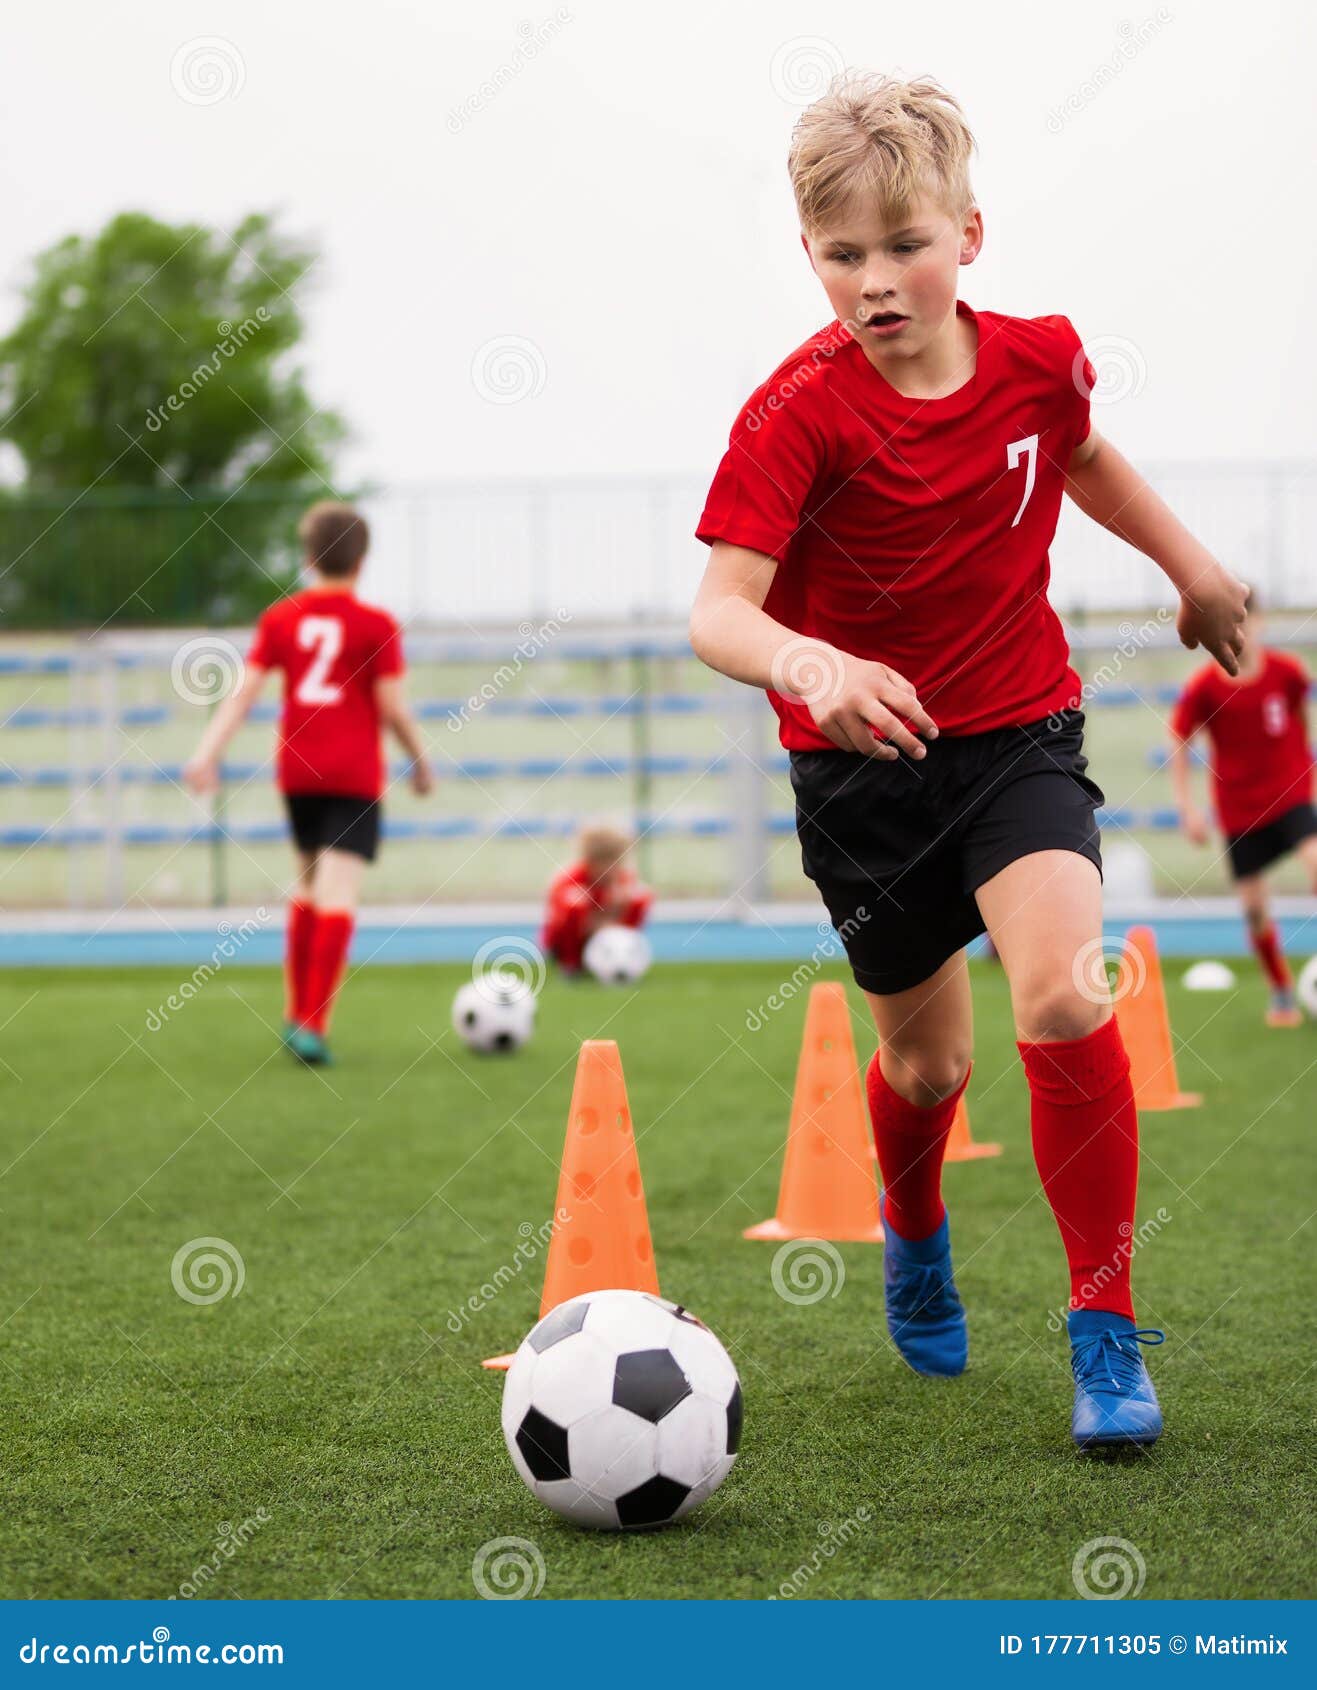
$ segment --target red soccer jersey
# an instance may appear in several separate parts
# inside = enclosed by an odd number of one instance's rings
[[[1231,679],[1214,660],[1192,674],[1173,710],[1170,727],[1178,737],[1187,739],[1201,727],[1210,736],[1213,801],[1222,830],[1230,836],[1259,828],[1298,804],[1312,801],[1313,756],[1306,733],[1306,703],[1310,679],[1303,662],[1287,653],[1263,649],[1260,673],[1248,679]]]
[[[592,878],[590,865],[583,859],[558,872],[550,882],[541,933],[541,947],[547,951],[559,951],[565,941],[571,946],[573,963],[579,962],[579,953],[584,937],[583,922],[588,913],[605,908],[600,883]],[[628,865],[622,863],[615,871],[608,889],[613,897],[618,920],[625,925],[640,925],[653,900],[652,890],[643,884]]]
[[[278,785],[287,794],[327,793],[373,799],[381,795],[384,773],[374,681],[404,672],[400,631],[391,614],[363,603],[348,591],[307,589],[276,603],[261,616],[248,657],[250,664],[283,670],[284,692],[278,751]]]
[[[1047,600],[1049,559],[1069,457],[1088,432],[1093,373],[1071,322],[1061,315],[1027,319],[976,311],[960,300],[957,313],[976,324],[979,338],[974,378],[946,398],[914,399],[901,396],[871,364],[845,325],[835,321],[793,353],[745,403],[710,490],[697,536],[758,550],[779,562],[763,609],[788,627],[859,657],[886,663],[906,677],[942,733],[964,734],[1033,721],[1080,702],[1081,682],[1069,664],[1065,632]],[[832,748],[801,700],[769,692],[785,748]]]

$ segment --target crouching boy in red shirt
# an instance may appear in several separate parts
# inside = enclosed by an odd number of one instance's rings
[[[578,860],[555,876],[549,887],[540,943],[545,955],[552,956],[566,974],[580,973],[586,941],[602,926],[614,924],[641,928],[654,898],[652,891],[638,880],[625,860],[631,842],[626,835],[609,827],[590,827],[580,835]]]

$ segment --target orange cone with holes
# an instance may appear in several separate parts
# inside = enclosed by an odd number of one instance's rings
[[[1002,1154],[1002,1145],[995,1143],[980,1143],[973,1140],[963,1092],[956,1107],[943,1158],[944,1162],[960,1162],[995,1157]]]
[[[843,984],[828,981],[811,987],[793,1098],[776,1215],[744,1231],[745,1238],[774,1241],[802,1238],[860,1242],[882,1242],[877,1185],[871,1154],[871,1131]]]
[[[1171,1031],[1155,934],[1149,926],[1134,926],[1127,933],[1114,997],[1117,1022],[1129,1057],[1136,1107],[1141,1111],[1169,1110],[1195,1106],[1203,1101],[1201,1094],[1184,1093],[1179,1090]]]
[[[623,1289],[658,1294],[659,1288],[631,1117],[618,1047],[613,1040],[586,1040],[579,1053],[562,1160],[553,1227],[540,1306],[540,1319],[564,1301],[581,1294],[606,1289]],[[485,1369],[507,1369],[512,1353],[485,1360]]]
[[[1001,1155],[1003,1147],[996,1143],[979,1143],[972,1138],[964,1092],[956,1106],[943,1158],[944,1162],[958,1162],[989,1158]],[[871,1145],[872,1159],[877,1160],[876,1145]]]

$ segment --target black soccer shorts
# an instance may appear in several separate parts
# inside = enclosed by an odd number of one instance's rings
[[[299,850],[308,853],[331,848],[357,855],[369,863],[375,860],[380,839],[381,809],[379,801],[354,796],[316,793],[312,794],[285,794],[285,802],[294,839]]]
[[[1303,840],[1317,833],[1317,811],[1311,803],[1304,802],[1294,806],[1260,827],[1240,833],[1226,835],[1233,877],[1237,879],[1257,874],[1291,851]]]
[[[816,883],[843,942],[858,985],[884,995],[909,989],[932,975],[956,951],[986,930],[974,896],[976,889],[1017,858],[1042,850],[1074,850],[1102,869],[1096,811],[1106,800],[1101,789],[1085,772],[1082,711],[1067,710],[1033,723],[928,741],[925,759],[882,760],[838,749],[790,752],[790,774],[796,797],[797,829],[805,872]]]

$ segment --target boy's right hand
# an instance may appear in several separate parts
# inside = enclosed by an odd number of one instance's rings
[[[1199,573],[1181,596],[1181,604],[1176,620],[1177,632],[1182,644],[1190,650],[1202,646],[1231,677],[1238,676],[1247,587],[1218,564]]]
[[[433,788],[435,783],[432,769],[427,760],[419,759],[412,763],[409,777],[412,790],[417,796],[426,796]]]
[[[923,738],[936,738],[939,730],[918,701],[913,685],[897,671],[881,663],[857,658],[824,643],[804,640],[789,642],[775,666],[774,690],[802,699],[821,733],[840,748],[885,760],[896,760],[901,749],[917,761],[927,754]]]
[[[1182,811],[1180,819],[1182,830],[1190,841],[1195,845],[1202,846],[1208,844],[1210,835],[1206,819],[1202,812],[1195,807],[1188,807]]]

